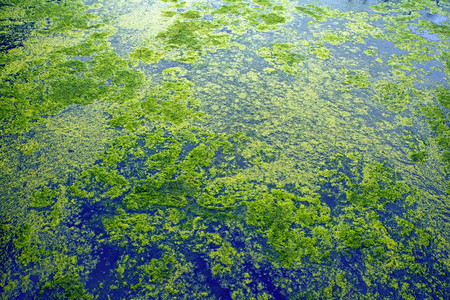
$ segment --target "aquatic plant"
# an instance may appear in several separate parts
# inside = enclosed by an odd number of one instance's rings
[[[2,275],[0,283],[3,298],[53,298],[76,299],[113,298],[260,299],[385,298],[412,299],[448,299],[448,206],[450,155],[448,116],[448,89],[443,78],[448,78],[447,23],[426,16],[448,16],[448,4],[428,0],[384,2],[359,12],[265,0],[237,0],[195,3],[172,1],[95,1],[89,6],[80,1],[20,0],[0,7],[2,34],[9,39],[0,49],[1,133],[0,160],[1,214],[0,237]],[[140,16],[153,20],[140,27],[126,19],[143,6]]]

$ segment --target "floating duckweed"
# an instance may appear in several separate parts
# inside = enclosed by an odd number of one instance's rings
[[[327,31],[324,33],[323,40],[323,41],[329,43],[333,45],[339,45],[345,42],[349,39],[345,34],[333,32],[331,31]]]
[[[440,147],[441,146],[443,148],[450,149],[450,135],[444,134],[445,135],[441,135],[437,137],[436,136],[436,141]]]
[[[181,16],[186,19],[198,19],[202,17],[202,14],[198,11],[190,10],[192,11],[187,11],[180,14],[180,16]]]
[[[441,86],[437,88],[436,93],[436,101],[444,107],[450,109],[450,92],[447,87]]]
[[[312,53],[318,58],[324,60],[328,59],[330,56],[330,50],[325,47],[318,47],[314,49],[313,48]]]
[[[154,50],[143,47],[140,48],[135,50],[130,54],[131,58],[140,60],[146,63],[157,63],[161,59],[164,57],[164,53]]]
[[[375,89],[376,89],[379,95],[379,99],[386,104],[387,108],[394,112],[398,113],[406,110],[408,105],[411,100],[411,96],[407,90],[402,86],[398,84],[391,82],[384,82],[375,85]]]
[[[213,14],[228,15],[240,15],[244,12],[243,9],[244,8],[248,6],[248,3],[243,2],[241,3],[232,4],[228,5],[224,5],[217,9],[212,12]]]
[[[163,17],[167,17],[169,18],[174,16],[178,13],[175,11],[162,11],[161,13]]]
[[[421,150],[423,151],[415,152],[410,154],[410,159],[414,162],[416,162],[421,163],[425,161],[427,157],[427,151],[425,150]]]
[[[325,21],[330,17],[337,17],[341,14],[339,12],[329,9],[323,8],[313,5],[308,4],[303,7],[299,6],[294,7],[298,10],[298,11],[311,17],[320,22]]]
[[[368,79],[369,74],[366,72],[357,71],[355,72],[351,72],[347,73],[345,82],[346,84],[355,86],[361,88],[365,88],[363,89],[369,88],[371,84],[369,80]]]
[[[37,141],[33,140],[30,140],[24,144],[20,147],[20,149],[23,155],[29,155],[36,151],[39,147],[39,143]]]
[[[254,3],[264,7],[270,7],[272,5],[270,1],[271,0],[252,0]]]
[[[267,13],[269,14],[264,14],[260,15],[260,16],[266,24],[270,25],[281,24],[279,23],[284,23],[286,22],[286,18],[277,14],[273,13]]]
[[[267,47],[263,47],[258,50],[259,54],[263,57],[270,63],[274,66],[276,66],[287,73],[294,74],[296,71],[294,67],[300,62],[306,59],[301,55],[290,50],[295,46],[293,44],[283,43],[277,43],[273,44],[271,48]]]
[[[54,198],[58,195],[58,191],[57,190],[53,190],[48,187],[44,187],[41,191],[36,191],[33,196],[32,205],[32,207],[37,208],[47,207],[48,206],[54,202]]]

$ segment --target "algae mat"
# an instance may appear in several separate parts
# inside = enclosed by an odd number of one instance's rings
[[[449,1],[414,0],[382,1],[310,1],[232,0],[227,1],[125,0],[6,0],[0,1],[0,187],[1,299],[449,299],[450,175]]]

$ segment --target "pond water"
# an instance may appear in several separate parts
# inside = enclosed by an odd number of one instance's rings
[[[450,181],[449,1],[414,0],[382,1],[316,1],[232,0],[227,1],[135,0],[71,0],[4,0],[0,5],[0,135],[1,299],[449,299]]]

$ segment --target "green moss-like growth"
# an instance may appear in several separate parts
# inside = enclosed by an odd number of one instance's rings
[[[142,47],[140,48],[135,50],[129,55],[133,59],[140,60],[146,63],[156,63],[164,57],[164,53],[152,49],[144,48],[146,47]]]
[[[131,194],[124,198],[123,203],[127,209],[136,210],[140,210],[155,209],[161,206],[172,207],[185,207],[188,203],[184,195],[185,190],[175,190],[172,192],[155,192],[151,193],[143,192],[135,194]]]
[[[343,224],[339,231],[339,237],[342,241],[344,247],[348,247],[353,249],[357,249],[361,248],[362,244],[361,239],[362,241],[362,237],[361,234],[354,230],[352,230],[350,226],[345,224],[344,226]]]
[[[254,1],[254,3],[264,7],[270,7],[271,5],[271,4],[270,0],[252,0],[253,3]]]
[[[161,14],[163,17],[170,18],[176,15],[178,13],[175,11],[162,11]]]
[[[59,194],[57,190],[50,189],[50,188],[46,186],[40,191],[36,191],[33,196],[31,206],[37,208],[45,207],[48,206],[53,203],[55,199],[54,198]]]
[[[373,298],[445,298],[448,273],[446,259],[448,240],[438,229],[444,229],[445,205],[442,183],[445,170],[433,160],[418,167],[405,161],[406,141],[412,144],[411,160],[424,161],[424,149],[441,152],[443,164],[450,166],[446,91],[435,91],[436,105],[418,109],[424,117],[414,118],[414,127],[402,141],[402,128],[413,126],[411,114],[383,114],[383,106],[400,113],[417,103],[428,105],[434,98],[427,84],[419,83],[414,59],[436,58],[444,42],[424,40],[410,30],[411,20],[422,13],[397,11],[395,1],[384,7],[389,16],[359,12],[343,13],[310,5],[301,10],[318,21],[330,20],[329,24],[312,23],[306,32],[293,33],[286,30],[260,34],[260,30],[273,30],[287,19],[287,1],[269,11],[270,1],[259,0],[222,6],[212,18],[207,4],[182,3],[169,9],[191,6],[156,31],[157,52],[140,46],[130,54],[133,59],[156,64],[164,53],[167,63],[150,66],[122,59],[109,48],[108,33],[90,16],[71,17],[82,0],[64,1],[27,0],[24,12],[4,6],[3,19],[19,15],[41,15],[24,47],[0,56],[2,105],[0,105],[1,126],[18,127],[34,119],[47,123],[23,136],[6,136],[0,148],[0,174],[5,207],[1,213],[10,217],[0,228],[3,251],[0,284],[6,298],[69,298],[212,299],[227,295],[235,299],[259,299],[282,298],[296,299]],[[103,119],[101,132],[108,130],[115,138],[104,147],[69,150],[72,158],[84,150],[94,157],[80,175],[68,168],[63,182],[54,176],[53,165],[67,153],[44,151],[53,140],[37,139],[42,130],[56,133],[59,143],[71,143],[67,137],[77,131],[91,139],[83,121],[66,132],[56,130],[52,115],[75,103],[64,115],[94,107]],[[359,45],[349,45],[378,31],[376,38],[391,39],[389,22],[396,22],[391,30],[399,31],[397,45],[413,53],[391,57],[373,47],[369,53],[380,59],[365,65]],[[415,135],[427,133],[419,123],[428,120],[440,149]],[[403,9],[429,9],[433,1],[402,1]],[[396,83],[383,82],[369,90],[371,73]],[[202,64],[161,70],[163,66],[198,61]],[[244,39],[247,50],[231,47],[231,41]],[[113,11],[117,4],[107,2],[102,11]],[[255,50],[269,65],[290,75],[271,69],[255,55]],[[329,31],[330,26],[346,26],[342,32]],[[99,291],[98,271],[106,269]],[[57,50],[45,40],[62,41]],[[391,61],[390,65],[379,65],[382,57]],[[116,13],[128,12],[127,2]],[[352,148],[352,153],[329,155]],[[40,52],[29,51],[33,41]],[[33,152],[35,139],[39,144],[39,152]],[[49,28],[50,36],[40,29],[44,25]],[[127,30],[120,30],[117,37],[125,37]],[[52,174],[41,171],[48,164]],[[15,146],[9,151],[5,150],[11,142]],[[144,68],[145,76],[134,68]],[[200,110],[209,108],[207,117]]]
[[[327,15],[326,17],[327,12],[325,9],[312,5],[306,5],[305,7],[297,6],[296,8],[298,11],[311,17],[318,21],[326,21],[327,19]]]
[[[176,79],[173,77],[152,88],[148,93],[147,97],[142,104],[142,108],[145,113],[150,114],[153,118],[167,121],[176,124],[180,124],[189,119],[198,117],[202,114],[195,113],[194,109],[198,106],[197,105],[193,98],[192,83],[185,79]]]
[[[50,281],[45,283],[38,294],[43,295],[43,294],[52,299],[68,299],[72,300],[79,299],[88,300],[93,299],[93,296],[88,293],[87,292],[84,286],[80,281],[80,278],[75,274],[67,275],[62,275],[58,274]]]
[[[444,134],[437,137],[436,136],[436,141],[440,147],[441,146],[443,148],[450,149],[450,136],[445,134]]]
[[[212,12],[213,14],[226,15],[240,15],[244,13],[242,10],[250,4],[243,2],[241,3],[236,3],[229,5],[224,5],[217,9]]]
[[[337,32],[330,31],[326,31],[324,34],[322,39],[323,41],[333,45],[339,45],[349,40],[349,38],[347,35]]]
[[[271,25],[286,23],[286,18],[277,14],[273,13],[269,13],[267,14],[261,14],[260,16],[266,24]]]
[[[449,89],[443,86],[441,86],[437,88],[436,93],[436,101],[444,107],[450,109],[450,93]]]
[[[402,85],[390,82],[384,82],[376,85],[375,88],[378,93],[378,97],[387,107],[390,110],[397,113],[405,111],[407,107],[411,100],[411,96],[407,89],[404,87]]]
[[[350,72],[346,74],[346,78],[345,82],[346,84],[355,86],[359,88],[363,88],[365,89],[369,88],[371,84],[369,80],[368,81],[369,75],[367,72],[359,71],[353,71],[355,72]]]
[[[254,202],[247,203],[247,224],[259,227],[267,237],[269,243],[276,249],[285,265],[289,266],[297,264],[301,264],[305,256],[309,256],[311,260],[320,260],[328,254],[317,251],[316,244],[324,238],[323,234],[323,230],[316,230],[315,226],[329,221],[329,209],[319,204],[320,200],[313,198],[301,198],[281,190],[273,190],[271,194],[267,193],[259,196]],[[318,234],[313,237],[306,236],[307,228]]]
[[[200,42],[201,38],[198,33],[199,27],[202,21],[198,21],[183,22],[177,21],[170,26],[167,30],[159,33],[156,37],[158,39],[163,39],[170,47],[177,48],[185,47],[186,49],[193,50],[201,50],[202,47]],[[207,24],[204,25],[208,26]]]
[[[39,143],[34,140],[30,140],[25,143],[26,144],[21,145],[20,149],[23,155],[29,155],[33,153],[38,149],[39,149]]]
[[[430,119],[443,119],[444,117],[444,115],[442,111],[439,107],[435,105],[430,105],[432,106],[422,106],[419,108],[421,113],[426,117]]]
[[[330,56],[330,50],[325,47],[317,47],[319,48],[315,48],[312,52],[317,58],[324,60],[328,59]]]
[[[447,168],[450,169],[450,151],[448,150],[446,150],[442,152],[441,156],[441,160],[445,165],[446,163]]]
[[[81,78],[77,76],[73,75],[68,76],[60,79],[60,80],[52,82],[51,87],[51,98],[56,102],[61,102],[80,104],[86,104],[90,103],[97,98],[98,92],[98,86],[94,80],[90,78]]]
[[[274,44],[273,46],[273,50],[272,55],[278,57],[281,61],[289,66],[294,66],[305,59],[304,57],[296,53],[291,52],[287,52],[292,49],[293,45],[291,44],[286,44],[282,43],[284,44]]]
[[[20,127],[24,130],[34,125],[29,121],[44,121],[43,116],[55,114],[71,104],[86,105],[98,100],[104,100],[123,101],[134,97],[142,82],[142,75],[135,71],[131,71],[126,61],[111,52],[105,51],[105,41],[107,37],[103,38],[94,44],[101,48],[97,48],[83,43],[71,43],[82,49],[89,49],[90,53],[66,53],[65,46],[57,47],[51,47],[47,45],[42,49],[46,50],[42,53],[32,47],[38,47],[31,43],[25,51],[21,49],[19,53],[16,53],[15,60],[2,60],[6,70],[2,73],[0,90],[5,100],[0,109],[0,119],[10,122],[7,131],[16,131]],[[88,63],[66,55],[87,55],[92,56]],[[35,51],[41,54],[36,57]]]
[[[425,150],[424,150],[416,152],[412,153],[411,152],[409,156],[412,161],[418,163],[423,163],[427,158],[427,151]]]
[[[191,11],[187,11],[180,14],[181,17],[185,19],[198,19],[202,17],[202,15],[199,11],[193,10],[189,10]]]
[[[263,47],[258,50],[259,55],[265,58],[268,62],[284,71],[289,74],[295,74],[296,70],[294,67],[298,64],[305,59],[305,57],[293,51],[294,45],[289,43],[276,43],[269,47]]]
[[[450,28],[448,24],[448,23],[440,25],[435,23],[428,20],[420,19],[419,21],[418,19],[418,24],[426,28],[431,32],[429,33],[437,34],[442,38],[444,39],[450,35]]]

